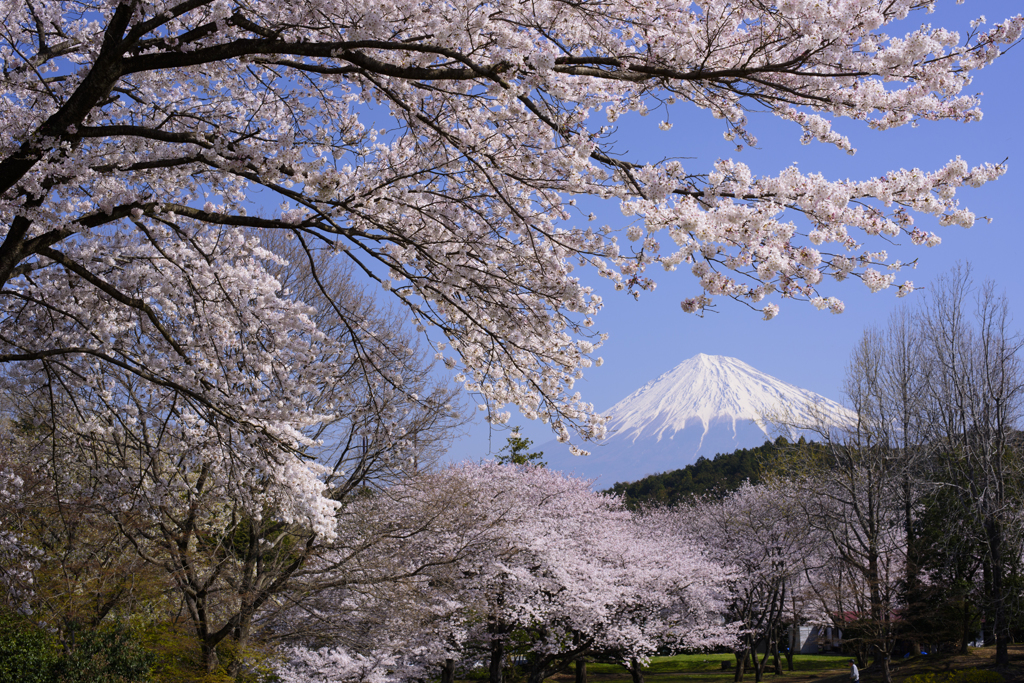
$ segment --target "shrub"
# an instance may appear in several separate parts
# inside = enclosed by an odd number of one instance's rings
[[[70,648],[54,663],[52,681],[56,683],[136,683],[148,680],[155,657],[138,643],[130,631],[110,626],[92,630],[83,629],[69,632]]]
[[[57,636],[18,614],[2,611],[0,615],[0,681],[17,681],[21,683],[140,683],[149,680],[154,657],[135,640],[132,632],[113,626],[104,626],[97,629],[71,629],[66,633],[67,639],[66,647],[62,648]]]
[[[54,636],[18,614],[0,610],[0,681],[18,681],[22,683],[51,683],[50,675],[53,666],[61,652]]]

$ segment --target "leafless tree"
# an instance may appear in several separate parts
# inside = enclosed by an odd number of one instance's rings
[[[841,585],[819,586],[817,592],[823,608],[846,632],[860,631],[865,651],[873,655],[886,681],[890,681],[889,657],[899,632],[894,613],[907,572],[907,535],[912,526],[906,515],[912,504],[918,439],[917,432],[919,411],[916,406],[922,370],[910,355],[914,342],[908,320],[895,318],[888,330],[868,329],[856,347],[847,368],[844,390],[852,412],[845,424],[834,419],[817,424],[818,442],[796,447],[779,465],[779,472],[790,484],[789,489],[809,525],[825,537],[822,564],[836,566],[831,575],[842,578]],[[829,600],[829,596],[842,596],[843,600]]]
[[[940,485],[958,489],[965,514],[972,518],[986,555],[984,565],[988,619],[997,649],[997,665],[1008,665],[1007,566],[1012,551],[1007,542],[1011,520],[1016,518],[1022,472],[1016,455],[1014,439],[1024,397],[1024,381],[1019,354],[1024,339],[1013,329],[1008,302],[991,281],[978,286],[972,280],[970,266],[960,266],[936,282],[923,318],[927,360],[931,368],[928,422],[932,427],[928,438],[943,449],[938,463],[943,469]]]

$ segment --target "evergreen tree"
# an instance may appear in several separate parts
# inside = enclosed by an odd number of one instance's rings
[[[500,464],[525,465],[532,465],[542,467],[546,466],[546,462],[542,461],[543,451],[529,452],[534,443],[531,439],[523,437],[520,432],[520,428],[516,427],[508,438],[506,444],[496,457],[496,461]]]

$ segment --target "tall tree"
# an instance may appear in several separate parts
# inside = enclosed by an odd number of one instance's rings
[[[881,364],[876,392],[878,413],[872,418],[889,427],[888,444],[896,461],[902,464],[903,480],[901,490],[904,532],[907,544],[903,593],[905,620],[912,623],[917,610],[924,607],[919,569],[925,560],[924,551],[917,539],[917,521],[914,515],[922,494],[927,488],[927,472],[931,450],[928,446],[927,403],[930,368],[920,350],[925,343],[918,318],[910,308],[904,305],[894,311],[883,334]],[[911,629],[903,635],[910,639],[915,654],[920,654],[920,643]]]
[[[991,626],[997,649],[996,661],[999,666],[1008,665],[1009,621],[1007,612],[1011,591],[1007,573],[1021,547],[1011,543],[1013,523],[1017,521],[1024,476],[1020,455],[1021,443],[1013,441],[1024,402],[1024,376],[1019,355],[1024,339],[1012,328],[1008,302],[989,281],[978,287],[972,280],[969,266],[960,266],[936,282],[925,312],[928,360],[932,367],[930,407],[931,436],[941,447],[942,484],[959,490],[964,513],[969,516],[985,551],[983,566],[987,593],[986,620]]]
[[[779,464],[777,473],[787,478],[790,486],[779,489],[789,491],[807,523],[823,533],[841,568],[835,574],[842,586],[826,593],[843,601],[823,606],[847,635],[857,630],[865,650],[873,655],[887,682],[891,680],[889,658],[900,630],[896,610],[907,575],[906,563],[907,525],[905,500],[913,462],[905,445],[915,442],[913,434],[903,434],[904,424],[914,424],[903,402],[912,373],[900,364],[901,354],[890,355],[885,333],[869,328],[856,347],[846,371],[845,393],[853,412],[846,423],[823,419],[817,427],[819,442],[796,447]],[[907,340],[897,325],[889,332],[898,352],[906,348]]]
[[[1020,551],[1019,505],[1023,479],[1017,431],[1024,391],[1019,355],[1023,339],[1012,329],[1008,304],[991,283],[975,286],[968,266],[960,266],[936,281],[925,306],[895,312],[886,331],[868,330],[855,350],[847,372],[846,393],[857,419],[851,424],[822,426],[822,443],[784,461],[784,470],[806,490],[808,519],[831,533],[841,562],[849,589],[833,592],[834,604],[863,605],[834,611],[852,615],[878,656],[885,659],[897,635],[911,638],[934,619],[938,608],[956,612],[959,632],[952,639],[967,645],[963,634],[973,621],[969,586],[981,566],[984,589],[984,623],[997,648],[997,663],[1006,665],[1013,579]],[[955,538],[938,543],[927,523],[944,519],[943,538],[955,527]],[[948,605],[934,605],[935,585],[950,585]],[[858,600],[858,588],[869,591],[867,600]],[[900,589],[894,592],[897,571],[902,572]],[[930,574],[927,582],[919,578],[923,569]]]

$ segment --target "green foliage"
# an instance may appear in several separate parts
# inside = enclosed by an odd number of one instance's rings
[[[50,672],[61,652],[54,636],[20,615],[7,612],[0,612],[0,681],[18,681],[22,683],[51,683]]]
[[[502,448],[495,460],[500,464],[546,466],[546,462],[542,461],[543,452],[528,452],[533,444],[533,440],[520,436],[519,427],[514,427],[512,436],[508,437],[506,446]]]
[[[137,683],[148,680],[154,656],[137,642],[133,632],[113,625],[92,629],[71,629],[65,634],[66,638],[63,648],[56,634],[43,629],[26,617],[4,611],[0,616],[0,680],[24,683]]]
[[[237,663],[237,673],[230,679],[232,683],[279,683],[280,679],[275,672],[280,662],[280,655],[271,647],[258,641],[252,642],[246,647],[240,648],[234,640],[228,638],[217,647],[219,658],[225,668],[230,668]]]
[[[974,521],[960,512],[960,492],[951,487],[942,487],[920,498],[920,511],[914,521],[912,544],[908,551],[918,570],[929,579],[925,582],[919,581],[903,586],[903,637],[921,642],[950,645],[965,652],[968,643],[975,638],[980,628],[985,600],[979,580],[985,556],[979,530],[970,528]],[[1003,579],[1012,580],[1012,575]]]
[[[633,509],[647,505],[675,505],[695,495],[723,496],[737,489],[746,479],[756,484],[760,482],[762,474],[762,463],[773,461],[788,443],[785,438],[779,437],[775,442],[767,441],[761,446],[749,449],[739,449],[729,454],[717,454],[713,460],[701,457],[694,463],[681,469],[649,476],[633,483],[617,483],[607,492],[623,496],[628,508]]]
[[[969,669],[953,672],[919,674],[906,678],[904,683],[1004,683],[1004,677],[998,673],[982,669]]]
[[[193,633],[189,627],[179,622],[161,620],[150,623],[141,635],[146,647],[155,654],[151,680],[155,683],[280,683],[275,671],[280,661],[274,649],[258,642],[242,649],[229,637],[216,646],[219,665],[214,672],[206,672],[200,650]],[[237,660],[240,666],[233,677],[229,671]]]
[[[160,620],[148,624],[143,634],[143,638],[147,648],[156,654],[152,678],[157,682],[172,681],[190,682],[199,680],[203,672],[199,662],[198,649],[193,634],[177,627],[172,622]]]
[[[68,634],[69,644],[66,652],[54,663],[52,681],[62,683],[131,683],[149,680],[149,674],[155,658],[153,654],[141,646],[134,637],[134,633],[114,626],[107,626],[96,629],[76,629]]]
[[[466,672],[464,678],[465,680],[474,681],[482,681],[489,680],[490,676],[489,668],[483,666],[479,666]]]

